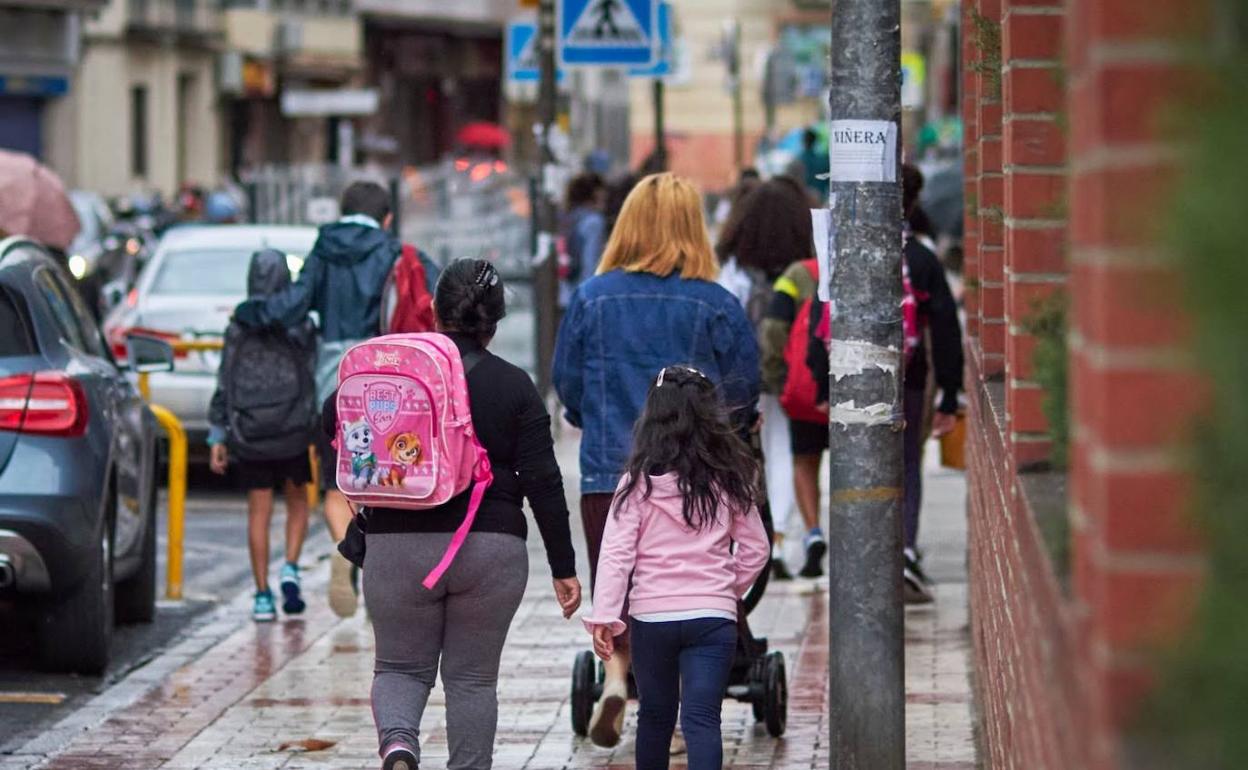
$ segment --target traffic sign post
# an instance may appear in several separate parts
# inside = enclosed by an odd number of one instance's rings
[[[558,64],[565,67],[586,66],[653,66],[659,54],[659,0],[558,0]]]

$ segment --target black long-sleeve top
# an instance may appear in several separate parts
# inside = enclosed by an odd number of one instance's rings
[[[963,358],[961,332],[956,303],[949,288],[944,269],[936,255],[914,238],[908,238],[903,251],[913,292],[917,301],[921,328],[925,324],[930,333],[933,366],[937,385],[942,392],[938,411],[953,414],[958,410],[958,394],[962,387]],[[817,387],[817,397],[820,403],[827,403],[829,396],[829,363],[827,347],[815,334],[826,308],[824,303],[816,302],[811,306],[810,327],[811,332],[807,358]],[[922,341],[904,370],[904,387],[918,389],[925,388],[928,370],[927,352]]]
[[[562,476],[555,457],[549,415],[530,377],[521,369],[485,351],[483,358],[468,372],[467,383],[474,429],[490,460],[495,479],[483,498],[471,531],[510,534],[526,540],[528,528],[522,505],[527,498],[545,547],[553,578],[575,577],[576,569]],[[439,507],[427,511],[369,508],[366,527],[369,534],[408,532],[439,533],[455,532],[466,515],[470,489]],[[323,428],[329,437],[337,434],[336,397],[326,400],[322,414]],[[483,349],[471,335],[449,334],[463,356]]]

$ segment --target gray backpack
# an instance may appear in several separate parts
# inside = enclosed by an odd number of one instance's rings
[[[276,329],[243,329],[237,340],[226,379],[230,450],[242,459],[286,459],[306,452],[318,421],[313,356],[301,338],[300,331],[288,332]]]

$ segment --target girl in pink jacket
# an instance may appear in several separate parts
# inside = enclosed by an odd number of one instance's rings
[[[637,770],[667,770],[669,747],[679,710],[691,770],[710,770],[722,767],[720,712],[736,648],[739,601],[768,562],[769,543],[756,507],[758,468],[750,450],[737,435],[713,384],[697,370],[684,366],[668,366],[658,374],[635,429],[633,454],[617,489],[603,539],[591,614],[584,621],[599,657],[608,661],[614,650],[614,637],[630,628],[633,670],[640,701],[636,742]],[[627,692],[603,693],[593,725],[611,724],[624,712]]]

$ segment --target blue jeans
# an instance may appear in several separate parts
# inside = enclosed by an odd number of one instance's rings
[[[632,666],[640,700],[636,744],[636,770],[668,770],[670,744],[679,711],[684,737],[688,746],[688,770],[719,770],[722,766],[721,711],[736,648],[737,624],[722,617],[651,623],[631,620]]]

